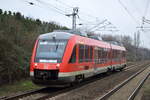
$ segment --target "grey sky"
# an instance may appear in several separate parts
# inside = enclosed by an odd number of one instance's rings
[[[80,27],[87,27],[89,28],[93,26],[90,24],[96,24],[101,21],[105,19],[107,19],[115,25],[120,31],[116,32],[113,32],[113,34],[117,34],[124,35],[124,34],[129,35],[133,37],[134,33],[138,30],[135,28],[141,24],[141,19],[144,14],[145,10],[148,0],[120,0],[121,2],[127,9],[131,14],[131,17],[119,2],[119,0],[0,0],[0,8],[4,10],[18,11],[22,13],[26,16],[28,16],[34,18],[38,18],[45,21],[54,21],[62,25],[64,25],[71,28],[71,18],[67,17],[63,14],[71,13],[72,13],[72,8],[70,7],[79,7],[79,13],[80,19],[77,20],[77,23],[83,23],[83,26],[77,26]],[[141,32],[141,42],[142,40],[141,46],[142,46],[150,48],[150,39],[149,41],[150,35],[150,31],[148,32],[144,32],[146,33]],[[149,7],[146,16],[147,19],[150,19],[150,5]],[[32,2],[36,5],[29,5],[27,1]],[[112,32],[111,32],[101,32],[99,33],[112,34]],[[44,1],[42,2],[37,2],[39,1]],[[150,26],[150,25],[146,25],[146,26]],[[57,10],[55,9],[58,8]],[[59,13],[64,13],[62,14]]]

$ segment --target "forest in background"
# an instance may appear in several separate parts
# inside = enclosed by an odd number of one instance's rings
[[[101,36],[104,41],[115,41],[123,44],[123,45],[126,49],[127,50],[126,55],[127,61],[134,61],[132,62],[137,61],[149,60],[150,58],[150,50],[147,48],[142,47],[140,46],[141,42],[140,38],[139,40],[134,38],[133,40],[130,36],[114,35],[116,36],[102,34]]]
[[[41,21],[38,19],[34,19],[27,17],[25,17],[18,12],[14,13],[10,11],[2,11],[0,8],[0,85],[2,84],[9,83],[13,83],[14,81],[29,77],[29,69],[30,59],[32,51],[33,46],[35,41],[38,36],[39,35],[43,33],[51,32],[54,30],[59,30],[68,29],[68,28],[57,24],[54,22],[45,22]],[[129,36],[120,36],[102,35],[103,40],[108,41],[112,41],[110,40],[122,42],[125,47],[126,47],[127,51],[127,59],[128,61],[132,61],[145,60],[150,59],[150,50],[145,48],[135,46],[133,42],[135,41]]]
[[[48,32],[52,32],[53,30],[60,29],[69,29],[66,27],[64,27],[55,23],[56,22],[45,22],[41,21],[38,19],[34,19],[27,17],[25,17],[18,12],[14,13],[13,13],[10,11],[2,11],[2,9],[0,9],[0,84],[8,83],[12,83],[14,81],[19,80],[23,78],[29,77],[29,62],[31,55],[32,49],[35,41],[39,34],[45,33]]]

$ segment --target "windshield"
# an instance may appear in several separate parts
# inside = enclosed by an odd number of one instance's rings
[[[65,47],[67,42],[66,40],[39,40],[36,53],[36,57],[35,61],[38,62],[54,62],[52,63],[56,62],[54,63],[60,62],[61,58],[62,59],[64,52]]]

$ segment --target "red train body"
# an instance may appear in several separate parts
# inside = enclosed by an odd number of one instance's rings
[[[114,70],[119,69],[119,70],[123,69],[126,65],[126,61],[125,54],[126,50],[125,48],[121,46],[115,45],[102,41],[96,40],[89,38],[65,32],[54,32],[45,34],[39,36],[35,44],[32,55],[30,67],[30,76],[31,76],[34,83],[39,84],[45,85],[49,85],[58,84],[56,85],[70,83],[93,76],[94,75],[106,72],[110,70]]]

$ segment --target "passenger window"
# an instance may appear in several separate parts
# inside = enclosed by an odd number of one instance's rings
[[[88,57],[89,53],[88,50],[88,46],[85,45],[85,60],[83,61],[88,62],[89,56]]]
[[[93,53],[93,48],[94,47],[90,46],[90,61],[92,61]]]
[[[94,51],[94,55],[95,63],[98,63],[98,47],[95,47]]]
[[[76,46],[75,46],[72,53],[71,57],[69,61],[69,63],[75,63],[76,61]]]
[[[84,56],[84,45],[79,45],[79,62],[83,62]]]

